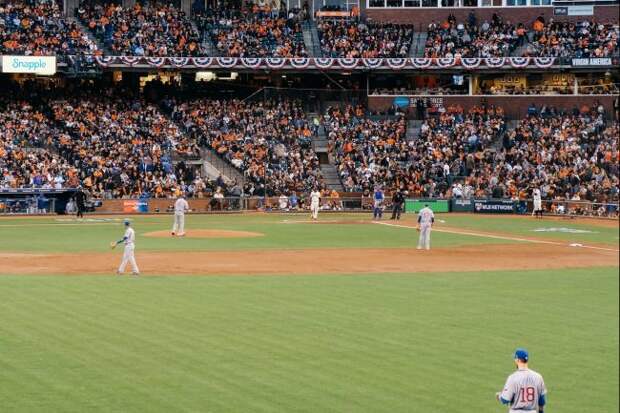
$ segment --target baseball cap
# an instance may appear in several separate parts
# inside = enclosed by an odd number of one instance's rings
[[[125,219],[124,221],[124,225],[127,226],[131,225],[130,224],[130,220],[129,219]]]
[[[527,350],[523,348],[517,348],[514,354],[514,358],[517,359],[528,361],[529,357],[529,354]]]

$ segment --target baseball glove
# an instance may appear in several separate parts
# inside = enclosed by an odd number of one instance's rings
[[[418,232],[420,232],[420,228],[418,225],[416,228],[417,233]]]
[[[112,241],[111,243],[110,241],[110,247],[111,249],[115,249],[117,245],[116,242]]]

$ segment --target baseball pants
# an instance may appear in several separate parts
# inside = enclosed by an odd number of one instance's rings
[[[400,219],[402,210],[402,206],[399,204],[394,204],[393,207],[391,219]]]
[[[172,232],[178,235],[184,235],[184,214],[175,214],[174,217],[174,221],[173,225]]]
[[[312,203],[314,204],[311,204],[311,213],[312,219],[317,219],[318,217],[319,208],[319,204],[318,203],[316,204]]]
[[[134,251],[134,245],[126,245],[124,251],[122,261],[119,267],[118,272],[123,274],[128,263],[130,264],[132,269],[132,273],[139,274],[139,270],[135,260]]]
[[[431,229],[431,225],[425,224],[424,224],[420,226],[420,231],[418,245],[418,249],[420,249],[424,248],[427,250],[431,249],[430,248],[430,241]]]
[[[373,218],[376,219],[382,219],[383,209],[381,205],[375,205],[374,209],[373,210]]]

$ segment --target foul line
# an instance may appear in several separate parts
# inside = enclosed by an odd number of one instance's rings
[[[504,236],[463,231],[459,231],[443,229],[440,229],[433,227],[433,231],[447,233],[480,237],[486,238],[525,242],[562,246],[566,246],[590,249],[615,252],[620,252],[620,250],[608,248],[583,245],[575,245],[565,244],[561,242],[538,240],[523,238]],[[383,225],[393,227],[412,229],[416,227],[375,221],[374,224]]]

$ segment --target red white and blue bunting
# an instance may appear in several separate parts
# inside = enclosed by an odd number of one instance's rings
[[[529,67],[548,68],[554,65],[556,59],[552,57],[513,57],[479,58],[363,58],[283,58],[279,57],[259,58],[213,57],[149,57],[127,56],[95,56],[97,62],[101,67],[120,66],[126,65],[133,66],[140,65],[150,67],[200,68],[249,69],[263,69],[267,70],[280,69],[292,70],[309,68],[314,69],[348,70],[405,69],[455,69],[460,68],[468,70],[474,69],[523,68]]]
[[[213,58],[209,57],[195,57],[197,58],[192,58],[192,62],[194,66],[201,68],[206,68],[210,66],[213,60]]]
[[[476,58],[461,58],[461,64],[464,68],[469,69],[473,69],[479,67],[482,62],[482,59]]]
[[[555,58],[551,57],[537,57],[539,58],[534,58],[534,62],[537,67],[542,68],[547,68],[553,66],[554,62],[555,62]]]

